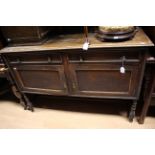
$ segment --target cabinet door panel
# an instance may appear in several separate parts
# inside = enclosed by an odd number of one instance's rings
[[[73,83],[72,87],[73,91],[73,94],[78,95],[83,95],[88,96],[86,95],[99,96],[103,96],[101,97],[108,96],[119,96],[132,97],[136,96],[137,89],[138,85],[139,66],[137,63],[133,64],[126,64],[126,73],[124,74],[120,73],[119,69],[121,65],[122,64],[113,64],[109,63],[111,64],[92,64],[94,65],[88,64],[70,64],[70,70],[72,73],[72,79]]]
[[[15,74],[20,86],[23,91],[28,91],[36,93],[41,93],[54,94],[58,94],[62,95],[67,93],[66,83],[63,66],[58,66],[60,65],[55,66],[51,66],[45,65],[46,66],[36,65],[22,65],[14,67]]]

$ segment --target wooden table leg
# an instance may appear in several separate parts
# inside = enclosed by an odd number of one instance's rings
[[[145,96],[144,97],[144,104],[141,112],[140,117],[138,121],[141,125],[142,124],[144,123],[145,116],[146,118],[147,113],[151,100],[153,91],[155,87],[155,73],[153,73],[148,86],[147,87],[145,92],[146,92]]]
[[[23,93],[23,96],[27,104],[27,109],[32,111],[33,113],[34,109],[33,106],[31,102],[27,96],[27,95]]]
[[[133,122],[134,116],[135,118],[135,113],[137,104],[137,100],[134,100],[132,105],[131,108],[129,115],[129,121],[132,122]]]
[[[20,93],[17,89],[15,85],[12,85],[12,91],[15,96],[19,99],[20,103],[24,108],[25,111],[27,108],[27,106],[23,99],[21,94]]]

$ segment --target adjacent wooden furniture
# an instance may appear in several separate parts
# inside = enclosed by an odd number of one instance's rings
[[[147,60],[147,65],[145,73],[144,83],[143,98],[143,106],[141,112],[140,117],[138,121],[141,124],[143,124],[148,111],[149,106],[150,108],[151,102],[153,105],[153,98],[155,98],[155,74],[154,70],[155,66],[155,58],[153,57],[149,57]]]
[[[88,51],[83,51],[82,46],[85,40],[82,34],[62,35],[52,39],[42,45],[34,46],[29,46],[7,47],[1,50],[2,57],[9,71],[12,82],[20,95],[20,101],[24,104],[25,108],[33,111],[33,107],[28,94],[42,94],[59,96],[78,97],[94,98],[131,100],[133,104],[132,104],[129,116],[129,120],[132,121],[135,115],[136,107],[140,92],[146,61],[146,55],[149,47],[153,46],[153,44],[141,29],[140,29],[132,40],[121,42],[102,42],[96,39],[93,33],[88,35],[90,44]],[[124,74],[120,72],[120,66],[124,66],[126,71]]]
[[[40,44],[44,42],[48,34],[52,28],[51,27],[43,26],[2,26],[0,29],[4,38],[6,43],[10,45],[16,45],[14,46],[21,45],[27,45]]]
[[[154,70],[155,66],[155,55],[154,53],[155,49],[154,47],[149,51],[151,51],[150,55],[147,56],[147,64],[145,72],[144,85],[144,89],[142,95],[143,99],[142,102],[143,106],[141,112],[138,122],[141,124],[143,124],[149,108],[150,106],[155,104],[154,102],[155,96],[155,74]],[[147,34],[153,42],[154,44],[155,42],[155,27],[153,26],[145,26],[147,27],[143,27],[143,28]]]
[[[3,36],[4,42],[10,46],[28,45],[35,45],[44,43],[50,36],[51,38],[57,35],[70,34],[79,33],[83,33],[83,26],[2,26],[1,25],[0,30]],[[90,25],[89,29],[90,33],[92,30],[93,32],[96,27],[91,27]]]

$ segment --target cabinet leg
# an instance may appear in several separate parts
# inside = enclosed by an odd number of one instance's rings
[[[17,89],[15,85],[12,86],[12,91],[15,96],[19,99],[20,103],[24,108],[25,111],[27,108],[27,106],[25,102],[22,97],[22,96],[18,90]]]
[[[20,99],[20,103],[24,108],[24,110],[27,110],[27,107],[25,103],[21,97]]]
[[[131,109],[129,115],[129,121],[132,122],[133,122],[134,116],[135,118],[135,114],[137,103],[137,101],[133,101],[133,103],[131,107]]]
[[[34,109],[33,106],[31,102],[27,96],[28,95],[23,94],[25,100],[27,104],[26,108],[27,110],[31,110],[33,113]]]
[[[29,110],[34,111],[32,104],[27,96],[28,95],[22,94],[24,93],[20,94],[20,93],[15,86],[12,86],[12,90],[15,96],[20,100],[20,104],[24,107],[24,110]]]

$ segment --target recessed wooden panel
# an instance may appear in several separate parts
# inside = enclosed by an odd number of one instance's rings
[[[42,71],[36,70],[21,70],[19,74],[21,76],[24,86],[25,87],[34,88],[47,89],[51,89],[58,90],[62,89],[63,86],[60,80],[60,76],[58,71],[52,71],[46,70]]]
[[[65,81],[64,70],[62,66],[46,66],[32,65],[34,66],[28,65],[24,65],[26,66],[18,66],[14,67],[14,70],[19,83],[24,91],[29,91],[47,93],[47,92],[57,94],[65,94],[67,90],[66,89],[66,85]]]
[[[98,92],[102,91],[107,92],[113,92],[128,93],[130,85],[130,80],[132,75],[131,71],[127,71],[125,74],[121,74],[118,70],[76,70],[76,74],[78,82],[78,87],[80,91],[94,91]]]
[[[119,68],[120,70],[121,64],[116,64],[118,63],[113,64],[109,63],[111,64],[92,64],[94,65],[88,64],[70,64],[70,69],[72,73],[72,78],[73,84],[72,88],[75,95],[90,95],[103,97],[106,96],[114,96],[119,97],[117,96],[135,97],[138,89],[138,82],[139,76],[138,78],[139,71],[139,67],[137,63],[133,64],[126,64],[125,66],[126,70],[125,74],[120,73]]]

